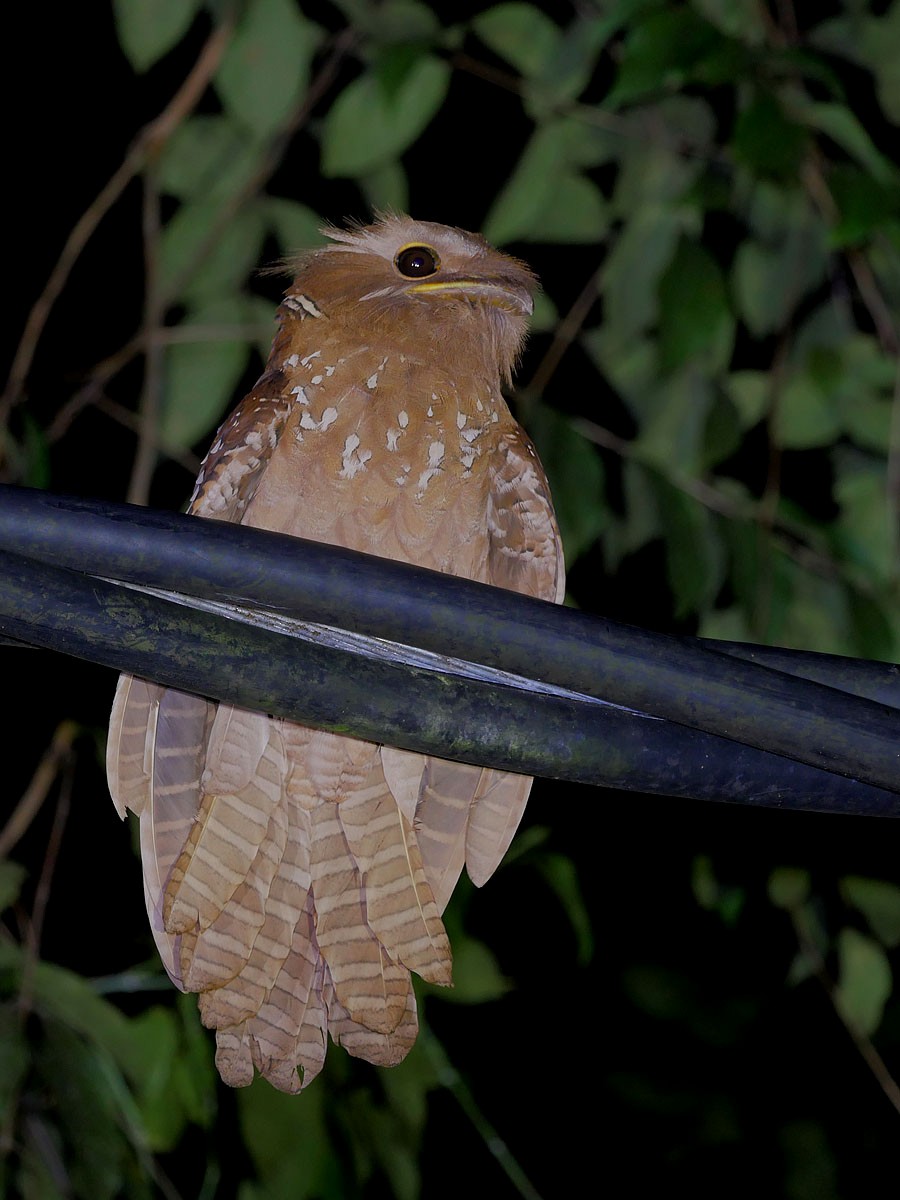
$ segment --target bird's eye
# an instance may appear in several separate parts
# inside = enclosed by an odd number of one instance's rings
[[[428,246],[422,245],[411,245],[400,250],[395,259],[395,264],[399,272],[404,276],[410,278],[423,278],[434,274],[438,269],[440,261],[436,252]]]

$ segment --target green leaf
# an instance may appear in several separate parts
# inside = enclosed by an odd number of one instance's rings
[[[833,398],[823,391],[813,372],[808,370],[793,373],[788,379],[777,398],[774,411],[774,434],[777,444],[786,449],[806,449],[829,444],[838,436],[840,425],[837,407]]]
[[[698,636],[716,640],[753,641],[753,635],[744,612],[736,603],[727,608],[707,612],[701,615],[697,631]]]
[[[160,285],[164,294],[172,301],[181,300],[197,304],[232,295],[241,288],[258,259],[265,235],[264,213],[259,203],[242,208],[219,229],[224,216],[221,201],[202,197],[182,206],[163,229],[160,241]]]
[[[769,899],[774,906],[788,910],[798,909],[807,901],[810,891],[810,877],[807,869],[799,868],[780,867],[773,870],[769,878],[767,888]]]
[[[693,986],[685,975],[663,966],[649,964],[629,966],[622,974],[622,983],[629,1000],[656,1020],[674,1020],[686,1018],[696,1001]]]
[[[777,250],[772,250],[748,240],[738,248],[733,267],[732,280],[737,308],[752,334],[761,337],[778,329],[784,324],[793,298],[791,289],[785,287],[786,266],[783,255]]]
[[[659,280],[674,255],[682,229],[682,221],[677,213],[668,208],[648,204],[637,210],[611,247],[601,277],[601,289],[608,323],[615,326],[617,338],[624,342],[655,324],[659,309]]]
[[[23,1014],[18,1011],[15,1002],[6,1002],[0,1008],[0,1120],[5,1128],[12,1128],[10,1117],[12,1105],[16,1102],[19,1088],[27,1072],[31,1058],[31,1053],[26,1034]]]
[[[113,9],[118,39],[123,50],[136,71],[144,72],[170,50],[188,30],[203,0],[113,0]]]
[[[879,287],[886,301],[895,311],[900,310],[900,231],[895,223],[884,227],[885,238],[873,241],[867,248],[867,260],[872,269]]]
[[[723,583],[725,562],[721,542],[709,511],[696,501],[662,479],[657,479],[656,484],[659,497],[659,512],[665,540],[668,581],[674,597],[676,619],[704,609],[712,603]]]
[[[596,184],[583,175],[567,172],[558,177],[555,188],[539,217],[537,227],[522,236],[527,240],[531,240],[555,243],[583,243],[593,245],[601,241],[606,234],[609,224],[606,203]]]
[[[882,185],[868,173],[851,164],[838,163],[832,166],[829,176],[829,188],[840,212],[839,222],[831,229],[831,244],[837,247],[860,244],[879,232],[882,226],[900,211],[900,189]]]
[[[836,459],[837,477],[833,494],[841,509],[834,531],[835,542],[842,558],[863,568],[867,575],[880,582],[888,582],[895,578],[897,565],[894,559],[897,515],[894,501],[889,495],[885,468],[881,465],[839,455]]]
[[[688,477],[697,474],[703,466],[705,433],[709,414],[715,399],[715,392],[709,379],[696,369],[686,368],[668,379],[647,395],[641,415],[641,429],[633,446],[643,462],[653,464],[668,477]]]
[[[723,386],[739,415],[742,427],[746,430],[750,429],[765,417],[771,402],[771,379],[768,373],[761,371],[746,370],[730,373],[723,381]]]
[[[583,966],[589,964],[593,957],[594,943],[591,914],[586,903],[576,867],[570,858],[562,854],[543,851],[536,854],[532,860],[558,898],[568,918],[576,937],[578,963]]]
[[[343,89],[326,116],[322,132],[322,173],[327,177],[365,175],[402,154],[424,131],[444,101],[450,78],[450,67],[437,57],[425,54],[417,59],[401,85],[392,95],[388,95],[373,71],[368,71]]]
[[[602,542],[607,570],[612,572],[622,559],[642,548],[661,534],[662,528],[657,497],[656,478],[655,473],[646,469],[633,459],[627,458],[622,465],[622,483],[624,499],[624,518],[613,522],[606,532]]]
[[[755,0],[692,0],[692,6],[700,12],[706,19],[723,33],[753,46],[761,46],[766,38],[767,28],[760,9]]]
[[[716,636],[753,641],[763,640],[764,630],[758,628],[760,608],[766,611],[769,584],[768,563],[768,539],[755,520],[737,518],[720,522],[718,527],[725,546],[728,562],[728,581],[740,609],[745,624],[743,633],[720,631]],[[746,488],[732,480],[720,479],[717,487],[732,498],[736,511],[756,512],[755,500],[751,501]]]
[[[827,135],[876,179],[883,183],[896,183],[898,177],[896,168],[876,147],[855,113],[847,106],[835,103],[814,103],[810,102],[800,108],[799,115],[809,126]]]
[[[586,331],[582,336],[582,343],[604,378],[624,398],[635,415],[643,414],[644,409],[643,400],[658,383],[658,355],[655,342],[648,337],[632,337],[611,319],[599,328]]]
[[[738,313],[755,336],[763,336],[781,329],[806,294],[824,278],[828,257],[827,232],[822,221],[802,193],[768,184],[757,184],[752,190],[747,210],[748,221],[759,240],[745,240],[738,249],[732,270],[732,287]]]
[[[453,989],[435,989],[435,993],[443,1000],[452,1003],[479,1004],[494,1000],[507,993],[512,985],[502,972],[494,954],[484,942],[463,933],[453,938]]]
[[[170,1150],[177,1144],[186,1124],[185,1113],[171,1084],[177,1055],[179,1050],[175,1015],[172,1010],[156,1006],[130,1021],[131,1036],[136,1052],[142,1057],[142,1085],[137,1099],[149,1148],[156,1152]]]
[[[569,420],[541,402],[529,406],[527,423],[548,476],[568,567],[590,546],[606,526],[608,516],[604,496],[604,473],[599,455],[585,437],[576,431]]]
[[[437,41],[442,31],[440,22],[430,8],[416,0],[387,0],[374,4],[366,0],[342,0],[337,6],[342,8],[351,24],[379,46],[399,45],[430,44]]]
[[[829,653],[854,654],[855,648],[852,639],[852,623],[849,612],[846,586],[840,580],[826,580],[790,559],[776,544],[771,544],[771,589],[768,612],[769,622],[764,632],[765,639],[776,644]],[[797,520],[797,512],[789,509],[789,518]]]
[[[131,1079],[139,1080],[141,1072],[140,1056],[135,1053],[130,1036],[129,1023],[117,1009],[95,993],[89,983],[65,969],[39,961],[32,969],[31,983],[36,1011],[43,1017],[63,1023],[86,1038],[95,1042],[114,1059]],[[23,950],[12,942],[0,943],[0,968],[11,972],[15,980],[20,981],[23,967]]]
[[[682,238],[672,260],[660,278],[659,293],[659,343],[661,368],[666,373],[670,373],[695,360],[708,374],[723,369],[730,359],[734,340],[735,322],[727,301],[724,278],[718,265],[709,253],[697,242]]]
[[[610,13],[602,16],[598,13],[579,13],[565,30],[540,47],[544,59],[533,75],[523,71],[522,97],[524,110],[537,124],[562,110],[578,97],[596,74],[601,53],[613,35],[629,19],[627,10],[641,6],[644,0],[621,0]]]
[[[886,398],[874,397],[861,392],[854,400],[847,396],[840,397],[841,421],[844,429],[858,446],[880,453],[887,454],[889,450],[893,418],[891,401]]]
[[[734,157],[760,175],[789,178],[795,177],[806,153],[809,137],[801,127],[789,120],[775,97],[767,92],[756,96],[750,104],[739,113],[735,123],[732,146]]]
[[[44,1025],[43,1042],[36,1057],[36,1067],[42,1081],[42,1091],[51,1097],[63,1134],[69,1175],[74,1193],[85,1200],[109,1200],[120,1195],[128,1149],[106,1081],[106,1071],[101,1061],[104,1051],[98,1046],[86,1042],[63,1024],[52,1021]]]
[[[714,872],[711,860],[708,855],[698,855],[693,859],[691,871],[691,886],[697,904],[702,908],[708,911],[713,911],[716,906],[719,894],[719,884]]]
[[[193,995],[179,993],[175,1001],[179,1019],[179,1050],[174,1064],[173,1081],[174,1094],[183,1107],[188,1120],[204,1127],[212,1126],[216,1115],[216,1091],[218,1077],[214,1066],[213,1043],[208,1031],[201,1024],[196,1000]]]
[[[481,41],[499,57],[504,59],[526,78],[542,75],[548,61],[558,54],[562,39],[562,31],[545,13],[533,5],[525,3],[503,3],[494,6],[475,18],[472,23],[473,29]]]
[[[50,450],[46,432],[28,411],[21,414],[23,433],[21,447],[13,442],[8,429],[0,433],[0,454],[6,455],[16,466],[16,476],[23,485],[34,488],[47,488],[51,486],[51,471]]]
[[[0,860],[0,913],[17,901],[23,883],[27,875],[26,869],[16,862],[9,860]]]
[[[786,975],[785,983],[789,987],[796,987],[815,975],[815,962],[810,954],[799,951],[795,956]]]
[[[71,1193],[70,1182],[66,1171],[58,1132],[45,1118],[35,1116],[26,1127],[22,1143],[18,1148],[20,1161],[16,1176],[17,1192],[13,1191],[4,1194],[19,1196],[24,1200],[61,1200],[60,1181],[62,1180]]]
[[[315,1200],[322,1196],[336,1194],[328,1188],[329,1175],[335,1168],[331,1131],[326,1124],[324,1106],[326,1095],[320,1082],[305,1091],[299,1101],[302,1106],[302,1120],[298,1120],[298,1098],[277,1091],[262,1079],[256,1079],[249,1087],[240,1089],[235,1097],[244,1144],[254,1164],[260,1184],[260,1190],[246,1193],[268,1200]]]
[[[739,450],[742,442],[743,426],[737,410],[726,394],[717,393],[714,397],[707,416],[702,440],[701,469],[705,472],[726,460]]]
[[[900,945],[900,887],[887,881],[848,875],[840,881],[841,894],[846,902],[863,913],[869,925],[882,944],[892,948]]]
[[[893,989],[891,969],[884,951],[875,941],[851,928],[840,930],[838,937],[839,978],[834,997],[835,1006],[842,1017],[851,1027],[864,1035],[872,1035],[881,1023],[884,1006]]]
[[[377,211],[407,212],[409,208],[409,186],[406,172],[401,162],[396,160],[383,164],[359,179],[359,183],[370,208]]]
[[[299,7],[290,0],[249,0],[215,77],[215,85],[227,110],[258,137],[269,137],[281,128],[306,91],[310,63],[321,37],[321,29],[304,17]]]
[[[849,619],[853,633],[854,652],[861,657],[895,663],[900,661],[900,617],[896,603],[896,591],[890,587],[883,596],[875,596],[850,588],[848,596]]]
[[[391,1107],[416,1134],[421,1134],[426,1129],[428,1093],[438,1086],[438,1079],[433,1062],[425,1048],[423,1036],[418,1039],[404,1060],[395,1068],[381,1073],[380,1080]]]
[[[782,245],[770,249],[752,241],[744,242],[737,251],[732,272],[732,281],[737,309],[754,336],[761,337],[782,329],[809,288],[819,281],[825,265],[824,245],[811,229],[808,240],[799,232]]]
[[[397,1112],[386,1108],[374,1097],[357,1093],[341,1115],[350,1127],[350,1136],[358,1155],[361,1145],[367,1151],[371,1165],[364,1167],[360,1174],[367,1175],[377,1165],[383,1170],[392,1200],[421,1200],[421,1173],[418,1163],[419,1138]]]
[[[324,244],[327,239],[321,231],[324,222],[320,216],[306,205],[293,200],[272,196],[263,198],[261,209],[264,221],[274,234],[284,255],[289,255]]]
[[[239,297],[240,312],[242,316],[248,339],[256,349],[263,364],[267,362],[277,328],[277,316],[271,301],[260,296],[249,294]]]
[[[788,361],[793,368],[806,369],[814,364],[813,374],[824,388],[830,386],[836,355],[840,358],[859,353],[851,350],[851,345],[858,337],[867,340],[864,335],[858,335],[846,307],[828,299],[810,313],[795,332],[790,347]],[[825,363],[825,370],[820,369]]]
[[[544,291],[539,291],[534,298],[534,309],[530,322],[530,329],[532,333],[545,332],[552,333],[556,328],[560,319],[558,311],[550,297]]]
[[[196,198],[207,201],[231,199],[252,177],[259,167],[263,153],[261,145],[227,115],[195,115],[180,125],[164,146],[157,166],[157,180],[161,191],[185,200]]]
[[[485,236],[497,245],[520,239],[597,242],[604,236],[608,222],[605,203],[596,186],[579,172],[581,167],[595,165],[606,157],[608,152],[605,137],[572,118],[558,118],[538,127],[525,149],[512,175],[497,197],[483,226]]]
[[[878,99],[888,119],[900,126],[900,74],[897,69],[897,64],[900,59],[900,6],[895,1],[880,18],[874,18],[867,22],[864,37],[864,45],[869,61],[876,75]]]
[[[625,41],[616,80],[605,102],[608,107],[614,109],[647,96],[681,87],[705,59],[721,47],[722,38],[710,25],[686,8],[657,10],[633,24]]]
[[[687,193],[704,177],[703,155],[714,151],[717,120],[709,104],[698,98],[676,95],[640,108],[620,118],[621,135],[608,140],[621,164],[611,203],[613,214],[628,224],[634,219],[643,220],[645,213],[664,212],[678,221],[681,231],[700,237],[702,229],[702,214],[689,203],[677,208],[676,202],[688,199]],[[696,153],[684,153],[684,146],[690,146]]]
[[[236,336],[224,339],[176,342],[166,348],[164,393],[159,432],[163,445],[180,450],[188,449],[210,433],[221,420],[248,361],[249,349],[246,337]],[[220,299],[192,310],[190,321],[179,327],[188,336],[192,324],[205,327],[240,327],[244,311],[239,299]]]

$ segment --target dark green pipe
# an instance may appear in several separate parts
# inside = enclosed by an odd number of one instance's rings
[[[900,795],[665,722],[607,706],[526,692],[363,657],[277,634],[29,559],[0,553],[0,633],[188,690],[354,736],[480,764],[573,781],[662,794],[823,811],[900,816]]]
[[[623,625],[449,576],[239,526],[134,508],[6,488],[0,490],[0,546],[47,561],[168,589],[248,603],[478,661],[590,695],[891,790],[900,790],[900,715],[887,705],[683,640]],[[896,669],[884,664],[858,664],[858,677],[873,677],[884,694]]]

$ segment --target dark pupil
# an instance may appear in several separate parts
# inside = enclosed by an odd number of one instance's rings
[[[437,264],[434,254],[428,248],[420,246],[416,247],[408,247],[399,254],[396,261],[399,270],[405,277],[420,278],[433,274],[437,269]]]

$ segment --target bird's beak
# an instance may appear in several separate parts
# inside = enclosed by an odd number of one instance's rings
[[[406,291],[415,294],[442,294],[480,302],[495,306],[518,315],[530,316],[533,311],[532,295],[521,284],[500,276],[475,279],[464,277],[446,277],[440,280],[425,280],[407,286]]]

